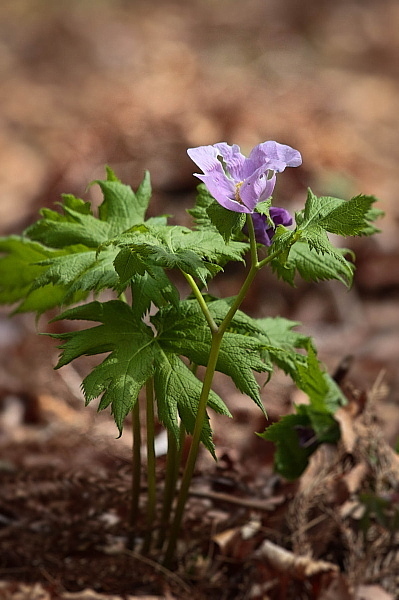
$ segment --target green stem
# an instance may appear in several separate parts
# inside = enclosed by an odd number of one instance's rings
[[[179,447],[174,433],[168,430],[168,446],[165,479],[165,485],[161,518],[158,541],[158,548],[162,548],[165,540],[167,530],[169,523],[172,506],[176,490],[176,485],[178,477],[179,461]]]
[[[258,266],[258,261],[257,244],[256,240],[254,227],[253,220],[250,214],[246,214],[246,222],[250,244],[251,266]]]
[[[138,519],[139,509],[140,487],[141,479],[141,435],[140,408],[139,401],[138,398],[132,410],[132,432],[133,436],[132,451],[132,470],[131,493],[131,501],[129,525],[128,548],[133,549],[134,545],[135,531],[135,527]],[[119,299],[126,303],[127,303],[126,293],[122,292],[119,296]]]
[[[146,420],[147,442],[147,483],[148,487],[147,492],[147,522],[146,533],[143,546],[143,554],[147,554],[150,550],[156,510],[156,477],[155,438],[155,430],[154,425],[155,421],[154,406],[154,394],[153,379],[149,378],[146,383]]]
[[[133,435],[132,458],[132,471],[131,494],[131,502],[129,526],[129,535],[128,548],[131,549],[134,547],[134,530],[137,522],[139,509],[140,486],[141,470],[141,434],[140,415],[139,402],[137,400],[132,410],[132,431]]]
[[[208,308],[207,304],[204,299],[193,277],[183,271],[181,271],[184,276],[189,284],[198,302],[207,322],[210,329],[212,333],[217,332],[218,328],[211,315]]]
[[[199,448],[209,394],[212,384],[222,339],[222,335],[218,332],[212,334],[212,343],[207,367],[198,406],[197,413],[190,450],[187,459],[186,465],[181,483],[174,519],[171,528],[164,560],[164,566],[169,567],[174,555],[185,506],[188,496],[189,489],[194,471]]]
[[[164,559],[164,566],[169,567],[174,555],[186,503],[199,449],[203,427],[206,415],[206,410],[223,336],[245,297],[259,269],[277,256],[278,252],[272,253],[266,258],[259,262],[254,228],[251,215],[247,215],[247,225],[250,244],[251,267],[239,292],[228,312],[219,327],[215,324],[204,299],[194,280],[191,276],[184,274],[194,293],[210,328],[212,336],[212,342],[209,357],[199,401],[191,445],[181,483],[177,504]]]

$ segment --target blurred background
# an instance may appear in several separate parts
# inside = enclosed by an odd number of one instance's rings
[[[339,195],[348,198],[359,193],[375,194],[386,214],[378,236],[348,242],[357,254],[357,270],[354,289],[348,294],[341,284],[328,282],[317,285],[301,283],[294,289],[288,289],[266,272],[261,274],[244,308],[255,315],[280,314],[303,322],[304,331],[315,336],[323,360],[332,371],[348,353],[354,355],[352,374],[366,388],[383,368],[392,387],[390,402],[398,402],[399,308],[399,204],[397,200],[399,149],[399,3],[395,0],[301,0],[102,0],[3,0],[0,9],[0,222],[2,234],[19,232],[36,218],[40,206],[52,206],[64,191],[96,200],[96,189],[86,192],[87,182],[104,175],[104,165],[109,163],[123,181],[136,187],[147,168],[151,172],[155,198],[151,211],[173,214],[176,223],[189,224],[186,209],[192,207],[197,181],[192,174],[196,169],[186,155],[187,147],[224,141],[239,144],[244,154],[261,141],[273,139],[292,146],[303,154],[303,166],[280,175],[274,196],[278,203],[292,210],[303,206],[308,185],[318,194]],[[243,271],[234,270],[213,284],[215,291],[228,295],[236,293]],[[2,348],[9,345],[11,326],[2,319]]]
[[[224,141],[240,145],[245,154],[262,141],[275,140],[300,150],[304,165],[280,174],[274,194],[276,204],[293,211],[303,207],[308,185],[317,194],[349,198],[360,193],[376,195],[386,215],[380,223],[381,233],[369,239],[335,240],[356,252],[356,276],[350,293],[338,282],[283,284],[265,269],[259,275],[243,308],[254,316],[282,315],[302,323],[302,331],[314,337],[322,360],[331,374],[352,355],[347,381],[360,405],[375,383],[372,414],[363,429],[362,445],[346,423],[359,452],[372,447],[370,465],[386,443],[399,448],[399,173],[399,0],[38,0],[0,0],[0,235],[19,233],[36,219],[41,206],[53,206],[65,192],[99,202],[97,187],[86,189],[89,182],[105,175],[104,165],[109,164],[123,181],[137,187],[146,168],[150,170],[155,194],[150,214],[169,213],[176,224],[191,224],[186,210],[194,204],[197,169],[187,156],[186,148]],[[30,314],[9,319],[7,307],[0,308],[0,449],[2,552],[1,575],[36,581],[40,570],[46,582],[60,582],[71,590],[97,585],[114,592],[126,583],[126,562],[114,569],[119,559],[113,548],[101,563],[98,549],[111,543],[99,541],[98,532],[114,531],[105,525],[109,507],[118,512],[114,535],[123,535],[129,480],[132,435],[128,426],[119,441],[108,410],[96,415],[96,402],[84,409],[80,384],[89,366],[99,361],[90,357],[54,372],[58,351],[53,340],[36,334],[48,328],[44,316],[37,325]],[[262,498],[284,493],[266,520],[268,538],[286,541],[285,510],[289,499],[313,520],[314,513],[273,475],[273,448],[252,433],[262,431],[267,423],[256,405],[247,401],[222,377],[216,377],[215,388],[235,415],[234,421],[212,417],[219,463],[201,456],[198,483],[217,482],[218,473],[232,478],[226,492],[239,496],[247,483]],[[293,404],[304,399],[279,373],[261,392],[271,421],[293,410]],[[327,558],[366,574],[352,537],[341,537],[322,522],[313,539],[352,550],[352,563],[338,552]],[[186,532],[214,533],[217,518],[231,526],[233,509],[217,510],[204,527],[204,504],[199,504]],[[235,265],[212,282],[211,291],[228,296],[237,293],[245,271]],[[371,581],[380,570],[395,573],[385,560],[386,548],[366,545],[366,556],[376,556]],[[338,478],[320,484],[328,501],[340,505],[335,492]],[[226,588],[243,572],[233,560],[222,581]],[[299,517],[291,523],[292,538],[314,527]],[[130,576],[141,583],[148,581],[144,563],[136,562]],[[315,499],[311,472],[298,484]],[[203,564],[189,573],[202,574],[212,582]],[[242,561],[248,561],[248,547],[243,545]],[[299,552],[308,550],[297,536]],[[96,507],[98,520],[94,519],[91,506]],[[227,591],[225,598],[241,597]],[[380,395],[381,379],[386,387]]]

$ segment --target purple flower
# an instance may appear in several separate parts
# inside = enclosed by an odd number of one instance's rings
[[[258,242],[270,245],[274,230],[267,221],[266,217],[254,212],[258,203],[268,199],[273,192],[276,181],[276,173],[282,172],[288,166],[299,166],[302,162],[300,153],[287,145],[283,145],[273,141],[268,141],[254,147],[248,158],[241,154],[239,146],[235,145],[231,146],[224,142],[211,145],[188,149],[188,155],[202,170],[204,174],[195,174],[206,186],[211,194],[224,208],[236,212],[252,214]],[[283,209],[270,209],[270,217],[275,224],[290,224],[292,220],[288,212]]]
[[[255,236],[257,242],[265,245],[270,246],[277,226],[280,225],[288,226],[292,224],[293,220],[291,215],[286,209],[277,207],[270,207],[269,213],[271,220],[274,224],[274,227],[269,223],[267,218],[264,214],[254,213],[252,214],[252,218],[254,226]]]

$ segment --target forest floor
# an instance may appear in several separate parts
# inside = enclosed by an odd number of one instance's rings
[[[399,597],[399,293],[398,179],[399,147],[399,12],[396,0],[320,2],[287,0],[209,1],[117,1],[52,3],[45,0],[5,0],[0,9],[0,113],[0,150],[1,154],[0,217],[2,234],[19,233],[36,218],[39,207],[54,205],[63,191],[99,201],[94,188],[84,191],[88,182],[103,176],[108,163],[123,181],[137,187],[145,168],[151,171],[154,190],[153,213],[172,213],[175,223],[188,224],[196,183],[185,148],[222,141],[240,144],[244,152],[259,142],[272,138],[301,150],[304,166],[282,174],[275,190],[281,204],[292,210],[302,206],[309,185],[315,193],[348,197],[359,193],[376,194],[385,213],[378,236],[349,243],[357,255],[355,283],[349,293],[336,283],[301,284],[289,289],[267,272],[260,274],[243,308],[255,316],[278,315],[299,321],[301,330],[314,337],[322,362],[338,378],[349,403],[337,413],[342,435],[339,445],[319,447],[303,477],[290,483],[273,472],[273,446],[255,435],[305,399],[279,372],[262,391],[269,422],[220,375],[214,385],[235,416],[232,422],[212,415],[218,462],[200,454],[173,571],[161,567],[158,550],[146,556],[126,549],[130,488],[131,435],[128,422],[119,440],[111,417],[83,404],[80,383],[92,361],[88,359],[53,372],[58,353],[52,340],[36,333],[48,330],[44,316],[37,325],[29,314],[9,318],[5,308],[0,314],[0,600],[242,599],[391,600]],[[238,290],[244,270],[234,269],[215,279],[210,290],[230,297]],[[161,495],[164,460],[161,449],[157,468]],[[139,520],[135,538],[142,538],[145,521]]]

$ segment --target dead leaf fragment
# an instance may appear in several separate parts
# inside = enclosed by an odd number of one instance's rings
[[[377,585],[362,585],[358,587],[355,596],[355,600],[396,600],[393,596],[385,591],[381,586]]]
[[[267,540],[266,539],[256,553],[256,558],[265,559],[277,570],[284,573],[288,573],[292,577],[296,579],[301,580],[327,572],[338,572],[338,568],[335,564],[324,561],[315,560],[308,556],[295,555],[294,553],[283,548]]]

